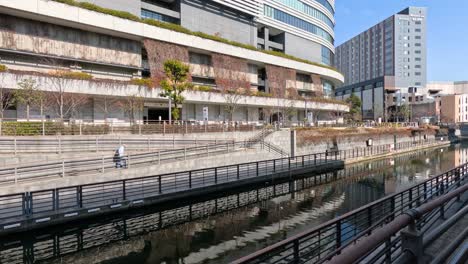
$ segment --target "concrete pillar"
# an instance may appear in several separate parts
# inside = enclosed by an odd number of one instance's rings
[[[296,132],[295,130],[291,130],[290,133],[290,157],[294,158],[296,154]]]
[[[264,27],[264,48],[265,50],[269,50],[269,29],[268,27]]]

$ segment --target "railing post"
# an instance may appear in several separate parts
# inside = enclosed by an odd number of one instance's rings
[[[189,187],[191,190],[192,186],[192,171],[189,171]]]
[[[58,140],[58,146],[59,154],[63,153],[62,152],[61,142],[61,138],[59,135]]]
[[[18,169],[17,166],[18,168],[18,164],[16,164],[14,171],[14,179],[15,185],[18,181],[18,177],[17,173]]]
[[[160,150],[158,150],[158,165],[160,165],[161,161]]]
[[[185,146],[184,148],[184,160],[188,159],[187,158],[187,150]]]
[[[299,263],[300,261],[299,243],[299,241],[298,240],[294,240],[293,245],[293,252],[294,258],[293,263]]]
[[[214,175],[215,173],[214,177],[215,175],[215,184],[219,183],[218,182],[217,168],[216,166],[215,171]]]
[[[259,174],[259,163],[257,160],[256,165],[256,175],[258,178]]]
[[[129,153],[127,156],[127,158],[126,167],[129,168],[130,168],[130,161],[131,157]]]
[[[14,154],[16,157],[17,153],[17,140],[15,136],[14,141]]]
[[[339,221],[341,220],[337,221],[336,226],[336,246],[335,248],[337,249],[341,247],[341,229],[342,229],[341,225],[341,221]],[[338,251],[337,254],[340,254],[341,252],[342,251]]]
[[[402,252],[406,251],[412,254],[415,261],[414,263],[421,264],[425,263],[424,258],[424,254],[423,237],[422,233],[417,230],[414,218],[409,226],[409,227],[404,230],[400,231],[402,243],[401,248],[402,246]]]
[[[274,159],[273,162],[273,172],[276,172],[276,159]]]
[[[100,152],[99,151],[99,140],[97,136],[96,138],[96,153]]]
[[[317,163],[317,157],[315,153],[314,155],[314,165],[318,164]]]
[[[106,172],[105,171],[105,160],[104,162],[105,159],[103,155],[102,157],[102,173]]]
[[[62,177],[65,177],[65,162],[63,158],[62,161]]]
[[[166,123],[164,120],[163,125],[163,137],[165,135],[166,129]]]
[[[158,184],[159,194],[162,194],[162,188],[161,175],[159,175],[158,178]]]
[[[123,180],[122,183],[122,196],[123,200],[126,200],[126,180]]]
[[[79,125],[79,134],[81,137],[82,133],[82,123],[80,120]]]
[[[240,167],[238,163],[237,165],[237,180],[241,179],[240,178]]]

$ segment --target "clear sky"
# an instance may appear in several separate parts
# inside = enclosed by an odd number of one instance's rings
[[[468,80],[468,0],[335,0],[336,10],[336,15],[335,44],[338,45],[385,19],[409,6],[420,6],[428,8],[428,22],[427,26],[428,34],[427,42],[428,46],[428,81],[457,81]]]

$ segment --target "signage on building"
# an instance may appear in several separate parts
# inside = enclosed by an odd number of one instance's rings
[[[313,112],[308,112],[307,115],[307,119],[309,122],[313,122],[314,121],[313,118]]]
[[[204,106],[203,109],[203,119],[204,121],[208,121],[208,106]]]

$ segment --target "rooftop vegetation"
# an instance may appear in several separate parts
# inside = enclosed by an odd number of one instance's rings
[[[51,0],[53,1],[101,13],[121,18],[143,23],[154,26],[170,30],[211,40],[255,51],[296,61],[320,67],[332,70],[338,72],[336,68],[319,63],[295,57],[281,52],[264,50],[259,49],[251,45],[241,43],[229,40],[221,37],[200,32],[195,32],[176,24],[158,21],[153,19],[143,19],[128,12],[115,10],[101,7],[97,5],[85,2],[80,2],[73,0]]]

